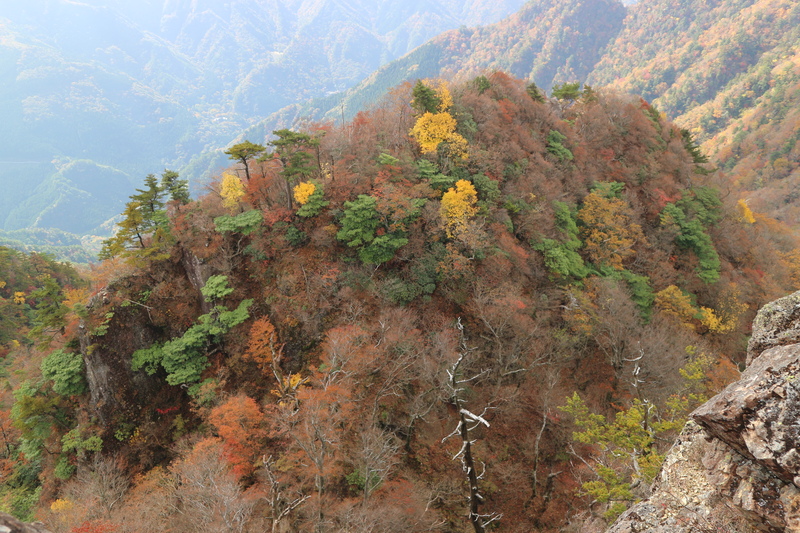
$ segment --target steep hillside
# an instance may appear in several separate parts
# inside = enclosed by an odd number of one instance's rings
[[[625,22],[625,27],[589,79],[590,83],[609,86],[642,95],[701,141],[704,149],[731,179],[733,188],[747,190],[753,208],[778,217],[795,226],[800,222],[800,208],[796,191],[800,158],[796,145],[798,138],[797,98],[800,85],[800,7],[794,2],[778,0],[753,0],[744,2],[643,2],[634,7]]]
[[[445,75],[465,79],[486,72],[501,70],[522,78],[527,78],[548,91],[553,84],[586,79],[608,43],[621,29],[626,9],[616,0],[573,0],[566,2],[547,0],[528,1],[518,12],[495,24],[486,27],[464,28],[447,32],[431,40],[405,56],[386,65],[343,94],[313,101],[303,106],[285,110],[270,121],[270,125],[290,123],[296,117],[340,119],[342,115],[349,117],[377,101],[391,88],[405,81]]]
[[[484,0],[345,2],[324,1],[238,0],[231,2],[146,2],[38,0],[5,6],[0,17],[0,106],[5,121],[0,146],[0,177],[5,193],[0,201],[0,230],[51,227],[78,234],[108,234],[101,225],[119,212],[130,185],[139,185],[146,174],[165,168],[181,169],[193,155],[222,148],[246,126],[290,103],[346,89],[382,65],[445,30],[465,24],[490,23],[520,7],[522,0],[491,2]]]
[[[15,391],[11,418],[21,433],[5,449],[10,481],[0,489],[0,502],[26,519],[35,514],[53,528],[104,527],[114,531],[195,531],[242,528],[306,531],[484,531],[496,520],[503,531],[557,531],[591,521],[600,525],[644,493],[690,408],[730,380],[743,356],[748,324],[758,306],[797,285],[797,241],[776,222],[755,215],[736,197],[719,190],[720,176],[700,164],[695,145],[642,99],[586,90],[574,99],[539,103],[526,89],[527,83],[500,73],[451,86],[443,82],[400,86],[382,105],[341,126],[313,125],[303,132],[277,131],[269,152],[228,170],[201,199],[189,202],[172,181],[152,179],[126,207],[121,232],[103,248],[108,260],[94,270],[94,294],[77,315],[65,315],[48,351],[10,351],[8,362],[39,361],[8,377]]]

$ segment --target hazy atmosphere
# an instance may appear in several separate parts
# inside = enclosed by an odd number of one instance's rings
[[[0,6],[0,293],[0,529],[54,533],[259,532],[614,533],[800,531],[800,438],[795,430],[800,396],[800,169],[800,5],[792,0],[372,0],[33,0]]]

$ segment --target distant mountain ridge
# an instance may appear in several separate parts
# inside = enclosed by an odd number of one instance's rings
[[[731,179],[731,188],[746,196],[755,210],[774,216],[796,227],[800,224],[800,71],[800,3],[788,0],[736,0],[708,2],[682,0],[678,2],[657,1],[641,3],[631,9],[623,29],[588,79],[592,83],[639,94],[691,132],[703,144],[703,148]]]
[[[542,88],[549,90],[553,84],[586,79],[606,46],[621,29],[626,9],[616,0],[575,0],[568,2],[528,1],[518,12],[495,24],[476,28],[462,28],[445,32],[404,56],[383,66],[352,89],[325,99],[319,99],[281,111],[268,122],[285,126],[298,117],[339,119],[342,114],[349,117],[378,99],[390,89],[405,81],[428,77],[469,78],[491,70],[504,70],[518,77],[532,79]]]
[[[432,0],[371,2],[363,0],[234,0],[230,2],[145,0],[134,2],[118,0],[36,0],[4,6],[0,18],[0,111],[4,119],[0,148],[0,180],[6,192],[0,200],[0,231],[49,226],[80,234],[107,232],[99,226],[119,213],[127,197],[146,175],[168,167],[180,169],[196,154],[223,147],[244,128],[289,103],[345,89],[386,62],[451,27],[495,21],[519,7],[525,0]]]

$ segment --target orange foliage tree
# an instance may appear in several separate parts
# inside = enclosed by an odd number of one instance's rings
[[[209,420],[222,440],[225,457],[231,465],[236,476],[241,477],[252,474],[256,457],[258,457],[266,433],[262,426],[263,414],[257,403],[252,398],[240,394],[230,398],[225,402],[211,410]]]

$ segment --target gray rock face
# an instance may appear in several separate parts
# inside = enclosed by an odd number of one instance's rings
[[[751,364],[753,360],[768,348],[785,345],[800,343],[800,290],[788,296],[781,298],[763,306],[759,311],[753,323],[752,332],[747,351],[747,365]]]
[[[10,515],[4,513],[0,513],[0,533],[51,533],[51,532],[38,523],[28,524],[22,522]]]
[[[114,319],[109,321],[107,332],[100,335],[93,335],[89,328],[82,324],[79,339],[86,370],[86,377],[90,395],[89,406],[93,415],[103,424],[107,424],[116,416],[123,416],[131,409],[136,409],[137,399],[156,394],[163,385],[158,379],[143,372],[132,372],[129,356],[134,350],[150,346],[157,338],[154,330],[150,327],[147,311],[140,306],[114,307],[111,302],[114,297],[113,291],[103,291],[90,301],[89,307],[99,313],[110,312]]]
[[[704,428],[708,434],[724,442],[746,457],[757,462],[783,481],[800,484],[800,477],[796,478],[800,472],[800,362],[800,343],[770,349],[761,354],[744,372],[740,380],[732,384],[693,413],[694,420]]]
[[[700,426],[690,421],[667,457],[650,498],[634,506],[623,514],[610,529],[608,533],[673,533],[724,532],[733,533],[797,531],[800,526],[800,516],[795,510],[800,502],[800,491],[792,484],[783,482],[755,462],[744,458],[718,439],[710,439]]]
[[[763,307],[754,322],[753,335],[748,348],[748,366],[741,378],[694,412],[689,423],[668,455],[650,497],[629,509],[609,529],[610,533],[758,532],[800,531],[800,291]]]

